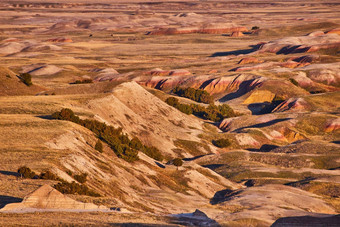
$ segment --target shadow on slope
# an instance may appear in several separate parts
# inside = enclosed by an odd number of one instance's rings
[[[271,226],[273,227],[294,226],[304,227],[311,226],[325,226],[332,227],[339,226],[340,220],[340,215],[327,215],[325,214],[324,216],[320,216],[316,217],[312,216],[306,216],[286,217],[277,219]]]
[[[244,129],[253,128],[262,128],[271,126],[277,123],[293,119],[291,118],[283,118],[279,119],[275,119],[264,123],[262,123],[252,125],[239,128],[235,130],[233,131],[235,132],[240,132]]]
[[[217,52],[213,53],[210,57],[218,57],[234,55],[248,54],[253,52],[257,50],[258,50],[258,45],[253,45],[249,46],[252,48],[248,49],[245,49],[232,51],[222,52]]]
[[[227,201],[231,199],[236,195],[237,195],[242,192],[242,190],[234,191],[229,189],[226,189],[216,192],[214,196],[210,200],[210,204],[214,205]]]
[[[4,175],[11,176],[19,177],[21,175],[19,173],[10,171],[6,171],[0,170],[0,173]]]
[[[13,203],[17,203],[22,202],[23,199],[16,197],[8,196],[4,195],[0,195],[0,209],[7,205],[8,204]]]

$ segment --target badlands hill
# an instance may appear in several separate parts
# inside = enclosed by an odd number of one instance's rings
[[[0,225],[27,226],[63,225],[134,226],[276,226],[318,223],[330,225],[337,223],[340,210],[340,112],[340,57],[339,52],[340,4],[336,1],[253,1],[153,1],[63,0],[53,3],[40,0],[2,0],[0,4]],[[31,78],[32,85],[24,79]]]

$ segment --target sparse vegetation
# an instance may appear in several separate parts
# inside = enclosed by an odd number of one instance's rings
[[[72,183],[65,182],[61,182],[55,185],[54,184],[54,188],[64,194],[71,194],[86,195],[96,197],[100,197],[100,194],[97,193],[91,190],[85,185],[77,184],[77,183],[73,181]]]
[[[178,167],[183,165],[183,163],[182,159],[178,158],[176,158],[172,161],[173,165],[176,165],[174,166]]]
[[[70,84],[86,84],[93,83],[93,80],[91,79],[85,79],[83,80],[77,80],[74,82]]]
[[[118,157],[130,162],[138,160],[138,150],[153,158],[159,161],[163,160],[163,156],[157,148],[143,145],[141,141],[137,137],[130,140],[127,135],[123,133],[121,128],[115,128],[104,123],[100,122],[96,120],[83,120],[76,116],[72,110],[67,108],[60,111],[52,114],[52,118],[60,120],[67,120],[81,125],[87,128],[93,132],[102,140],[108,144]]]
[[[99,151],[101,154],[103,151],[103,147],[102,143],[98,138],[98,140],[95,145],[95,150]]]
[[[31,76],[29,73],[23,73],[19,75],[20,80],[26,85],[29,86],[33,85],[33,84],[31,80],[32,77]]]
[[[191,154],[195,156],[202,155],[203,153],[201,149],[202,147],[206,149],[206,147],[202,146],[202,144],[198,142],[194,141],[186,140],[177,139],[174,143],[176,146],[182,148]]]
[[[216,122],[223,120],[225,118],[233,117],[237,116],[237,115],[230,106],[226,104],[219,105],[209,104],[208,108],[200,105],[194,104],[187,105],[189,104],[181,104],[178,99],[173,97],[169,97],[165,102],[170,105],[176,108],[182,112],[188,114],[193,114],[198,117],[206,120],[210,120]]]
[[[227,147],[231,145],[231,142],[227,139],[222,138],[222,139],[213,140],[213,142],[212,142],[216,147],[223,148]]]
[[[78,175],[74,175],[74,179],[78,181],[80,183],[84,183],[88,180],[87,179],[88,174],[84,173]]]
[[[213,100],[213,99],[207,91],[200,89],[190,88],[192,87],[185,88],[175,87],[172,92],[177,95],[183,97],[188,98],[197,102],[205,103],[208,104],[212,102]]]

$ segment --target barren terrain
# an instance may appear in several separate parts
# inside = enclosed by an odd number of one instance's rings
[[[284,1],[254,0],[237,1],[225,0],[156,1],[70,0],[51,1],[35,0],[1,0],[0,5],[0,226],[96,225],[105,226],[268,226],[293,226],[300,221],[339,226],[340,196],[340,2],[335,0]],[[17,170],[25,166],[35,173],[25,178]],[[76,116],[57,114],[64,108],[70,109]],[[73,191],[67,191],[64,185],[73,185]]]

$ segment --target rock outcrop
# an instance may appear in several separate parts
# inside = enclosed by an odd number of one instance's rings
[[[340,35],[340,28],[337,28],[333,29],[329,31],[326,32],[326,34],[336,34]]]
[[[219,227],[220,225],[214,220],[210,218],[203,212],[197,209],[192,213],[186,213],[175,215],[174,214],[172,223],[186,226],[190,226],[209,227]]]
[[[272,111],[273,112],[283,112],[287,111],[292,112],[306,111],[309,109],[310,105],[302,98],[291,98],[283,102]]]
[[[251,95],[242,103],[246,104],[259,103],[268,102],[272,102],[275,96],[275,94],[267,90],[255,90],[255,91],[251,93]]]
[[[332,120],[328,121],[328,122],[325,127],[325,132],[333,132],[340,129],[340,118],[339,118]]]
[[[149,71],[144,72],[145,75],[160,76],[187,76],[192,74],[187,70],[183,69],[166,70],[163,70],[159,68],[156,68]]]
[[[237,63],[241,65],[245,64],[256,63],[261,63],[263,62],[258,59],[254,57],[244,57],[246,58],[243,58]]]
[[[229,36],[234,37],[242,37],[245,35],[240,31],[236,31],[232,32],[233,33]]]
[[[98,206],[94,204],[90,203],[84,203],[76,201],[64,195],[55,189],[48,185],[44,185],[39,188],[24,198],[21,203],[14,203],[8,204],[0,210],[2,212],[31,212],[37,210],[42,211],[47,210],[45,211],[58,210],[67,210],[78,211],[91,210],[95,211],[102,210],[110,210],[104,206]]]

